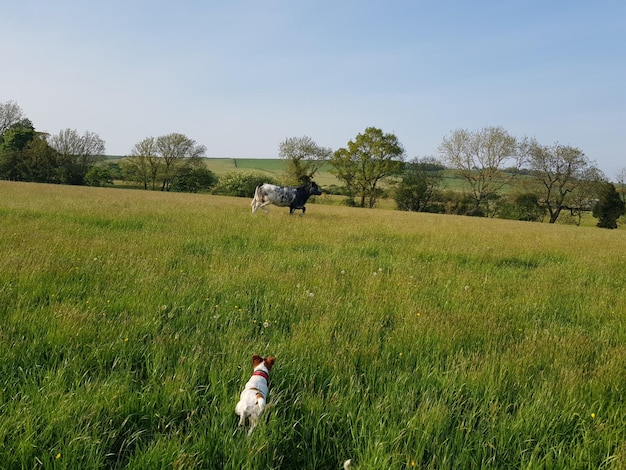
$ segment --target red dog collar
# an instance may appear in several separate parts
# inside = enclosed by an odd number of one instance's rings
[[[261,376],[265,378],[268,383],[269,381],[269,377],[268,373],[262,370],[255,370],[252,375],[255,376]]]

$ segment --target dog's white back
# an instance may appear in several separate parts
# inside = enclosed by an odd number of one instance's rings
[[[266,404],[267,395],[269,390],[269,372],[274,362],[275,358],[271,356],[264,359],[257,355],[253,355],[253,374],[246,384],[244,390],[241,392],[240,399],[235,408],[235,412],[240,418],[238,426],[244,426],[247,418],[251,426],[248,432],[249,436],[257,425],[260,414],[262,414]]]

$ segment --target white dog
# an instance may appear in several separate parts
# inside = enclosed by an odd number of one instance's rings
[[[269,388],[269,373],[275,361],[275,357],[271,356],[264,358],[258,355],[253,355],[253,373],[251,378],[246,384],[244,389],[240,395],[240,399],[235,408],[235,412],[240,418],[238,425],[243,427],[247,418],[249,419],[250,427],[248,434],[249,436],[256,426],[259,418],[265,408],[267,396]]]

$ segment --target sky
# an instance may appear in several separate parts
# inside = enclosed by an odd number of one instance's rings
[[[82,0],[23,0],[8,2],[0,8],[0,102],[15,101],[38,130],[54,134],[67,128],[98,134],[105,142],[107,155],[127,155],[142,139],[178,132],[207,147],[207,157],[232,158],[278,158],[279,144],[289,137],[310,136],[318,145],[337,150],[371,126],[396,135],[405,148],[407,158],[435,156],[443,139],[457,129],[475,130],[498,125],[514,136],[535,138],[541,145],[568,144],[582,150],[610,179],[626,166],[626,3],[622,0],[500,0],[496,1],[348,0],[176,0],[109,0],[95,3]]]

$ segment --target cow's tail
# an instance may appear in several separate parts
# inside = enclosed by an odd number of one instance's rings
[[[263,201],[262,189],[261,188],[262,185],[258,185],[255,190],[253,199],[251,200],[252,213],[256,212],[256,211],[262,203]]]

